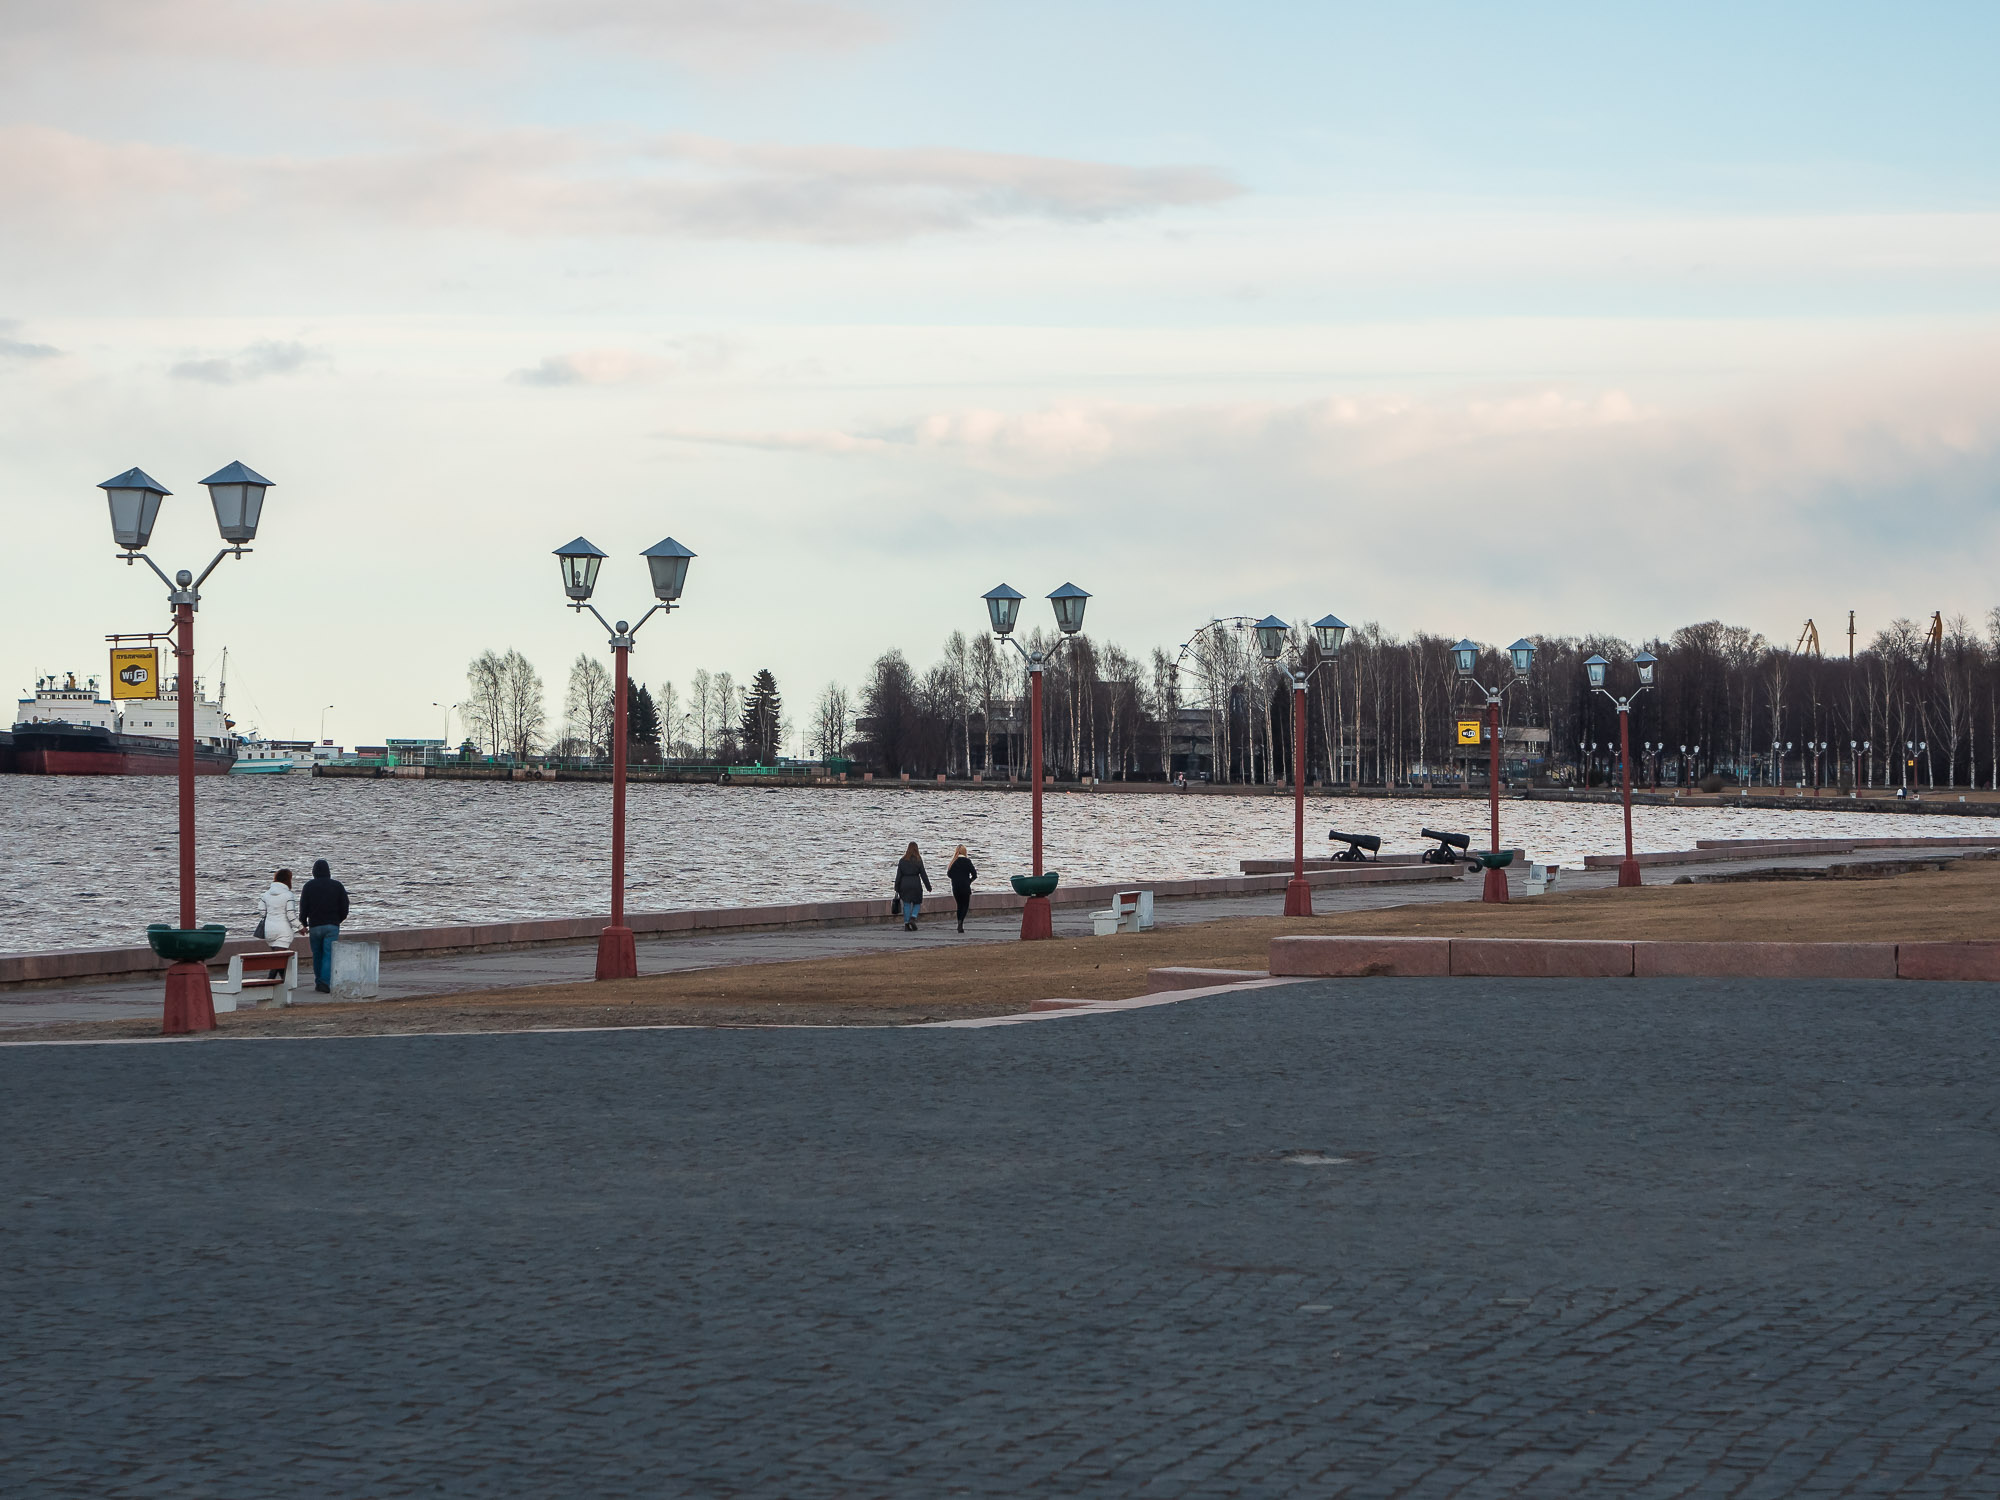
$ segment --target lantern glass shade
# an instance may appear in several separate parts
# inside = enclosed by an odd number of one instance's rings
[[[695,555],[669,536],[642,553],[647,561],[656,599],[670,605],[679,599],[683,590],[690,562]]]
[[[98,485],[106,493],[115,541],[122,549],[135,550],[148,546],[162,498],[170,493],[137,467]]]
[[[1658,659],[1651,653],[1643,650],[1635,656],[1634,662],[1638,672],[1640,686],[1653,686]]]
[[[1015,627],[1020,605],[1025,596],[1003,583],[983,596],[988,608],[990,624],[993,632],[1004,637],[1010,635]]]
[[[1346,624],[1330,614],[1312,625],[1320,651],[1325,655],[1337,656],[1343,647],[1348,628]]]
[[[1535,645],[1525,637],[1516,641],[1509,649],[1513,669],[1517,677],[1526,677],[1531,670],[1536,649]]]
[[[1604,687],[1609,662],[1599,654],[1593,654],[1585,663],[1589,684],[1594,690]]]
[[[1471,677],[1476,669],[1478,646],[1468,639],[1463,639],[1452,648],[1457,673],[1461,677]]]
[[[237,460],[201,482],[209,489],[219,533],[225,541],[239,546],[254,540],[258,529],[265,492],[272,482]]]
[[[583,537],[579,537],[557,551],[566,596],[576,602],[587,601],[592,595],[600,566],[606,554]]]
[[[1255,629],[1261,654],[1268,660],[1276,661],[1282,653],[1286,644],[1289,630],[1285,622],[1274,615],[1269,615],[1255,624]]]
[[[1048,596],[1052,604],[1059,629],[1065,634],[1074,634],[1081,629],[1086,603],[1090,595],[1073,584],[1067,583]]]

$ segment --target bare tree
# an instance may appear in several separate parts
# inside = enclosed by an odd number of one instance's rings
[[[581,740],[591,747],[586,753],[595,756],[607,755],[614,728],[613,677],[600,658],[581,652],[571,666],[565,702],[566,733],[572,739]]]
[[[521,653],[510,649],[501,660],[501,745],[518,760],[525,761],[539,750],[545,741],[546,711],[543,680]]]
[[[467,674],[468,688],[467,699],[460,707],[469,736],[484,746],[489,754],[500,754],[504,735],[504,662],[501,656],[489,649],[483,652],[470,663]]]
[[[712,676],[706,669],[699,669],[692,675],[689,704],[691,721],[698,739],[697,754],[706,759],[710,751],[713,704]]]
[[[820,694],[814,710],[813,734],[816,753],[820,759],[826,760],[844,755],[853,720],[852,705],[848,691],[836,681],[829,681]]]

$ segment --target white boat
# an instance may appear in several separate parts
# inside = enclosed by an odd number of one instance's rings
[[[277,746],[259,736],[238,737],[236,758],[230,769],[230,774],[272,775],[288,773],[297,764],[289,747]]]

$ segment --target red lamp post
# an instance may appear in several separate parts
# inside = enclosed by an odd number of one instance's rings
[[[1021,940],[1052,939],[1052,915],[1048,898],[1060,878],[1057,872],[1044,873],[1042,814],[1043,782],[1043,672],[1048,660],[1080,630],[1089,593],[1067,583],[1049,595],[1061,637],[1048,651],[1026,649],[1013,635],[1023,595],[1003,583],[984,595],[993,633],[1018,651],[1026,661],[1030,682],[1030,751],[1032,846],[1032,875],[1011,877],[1016,891],[1024,896]]]
[[[1593,654],[1585,663],[1590,689],[1615,704],[1619,717],[1621,773],[1625,850],[1619,869],[1619,887],[1636,887],[1642,885],[1641,870],[1634,853],[1631,814],[1632,779],[1629,758],[1629,709],[1640,694],[1654,686],[1657,657],[1642,649],[1634,658],[1640,684],[1629,696],[1621,697],[1611,692],[1604,686],[1609,664],[1600,654]]]
[[[1500,840],[1499,805],[1501,720],[1500,703],[1507,688],[1526,680],[1537,647],[1524,637],[1508,648],[1513,676],[1498,688],[1488,689],[1475,678],[1479,647],[1468,639],[1459,641],[1452,649],[1459,678],[1475,687],[1485,696],[1489,742],[1489,792],[1491,848],[1480,862],[1485,866],[1482,902],[1505,902],[1509,899]]]
[[[171,580],[145,552],[162,501],[170,492],[136,467],[97,486],[106,492],[114,537],[128,566],[144,560],[166,586],[175,617],[176,692],[179,852],[179,927],[149,926],[148,941],[156,953],[171,960],[166,974],[162,1034],[184,1034],[215,1029],[216,1024],[206,960],[219,952],[227,931],[221,926],[196,927],[194,788],[195,762],[195,716],[200,701],[194,685],[194,615],[200,602],[200,588],[225,556],[243,556],[257,534],[265,492],[272,482],[236,461],[204,480],[224,545],[198,577],[183,568]]]
[[[1306,768],[1306,698],[1311,676],[1323,667],[1335,664],[1348,627],[1330,614],[1312,626],[1322,656],[1311,669],[1301,669],[1280,661],[1291,640],[1288,624],[1272,614],[1255,624],[1260,652],[1284,674],[1292,690],[1293,710],[1292,772],[1295,814],[1294,872],[1286,886],[1285,917],[1311,917],[1314,913],[1310,887],[1304,876],[1304,815]]]
[[[590,601],[602,560],[608,555],[581,536],[557,551],[565,591],[573,610],[588,610],[610,633],[609,644],[614,654],[612,860],[610,923],[601,930],[595,976],[599,980],[637,977],[635,937],[624,914],[625,818],[628,747],[627,704],[629,676],[628,658],[637,632],[653,614],[675,608],[682,592],[690,560],[696,555],[669,537],[644,552],[657,602],[636,624],[607,622]]]

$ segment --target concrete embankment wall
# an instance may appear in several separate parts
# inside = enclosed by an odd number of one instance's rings
[[[414,928],[345,931],[349,939],[380,943],[385,959],[515,949],[593,941],[607,920],[602,915]],[[627,914],[628,923],[640,938],[805,927],[857,926],[895,921],[887,894],[871,899]],[[167,966],[146,946],[0,955],[0,989],[90,982],[162,971]],[[1205,898],[1283,892],[1288,876],[1242,876],[1061,886],[1050,899],[1055,906],[1103,906],[1119,891],[1151,890],[1157,898]],[[1314,888],[1370,884],[1411,884],[1462,879],[1459,868],[1426,866],[1353,866],[1307,874]],[[973,911],[1019,910],[1024,900],[1010,890],[974,893]],[[222,962],[237,953],[265,951],[268,945],[251,938],[227,943],[215,962]],[[932,911],[952,909],[948,889],[926,901]]]

